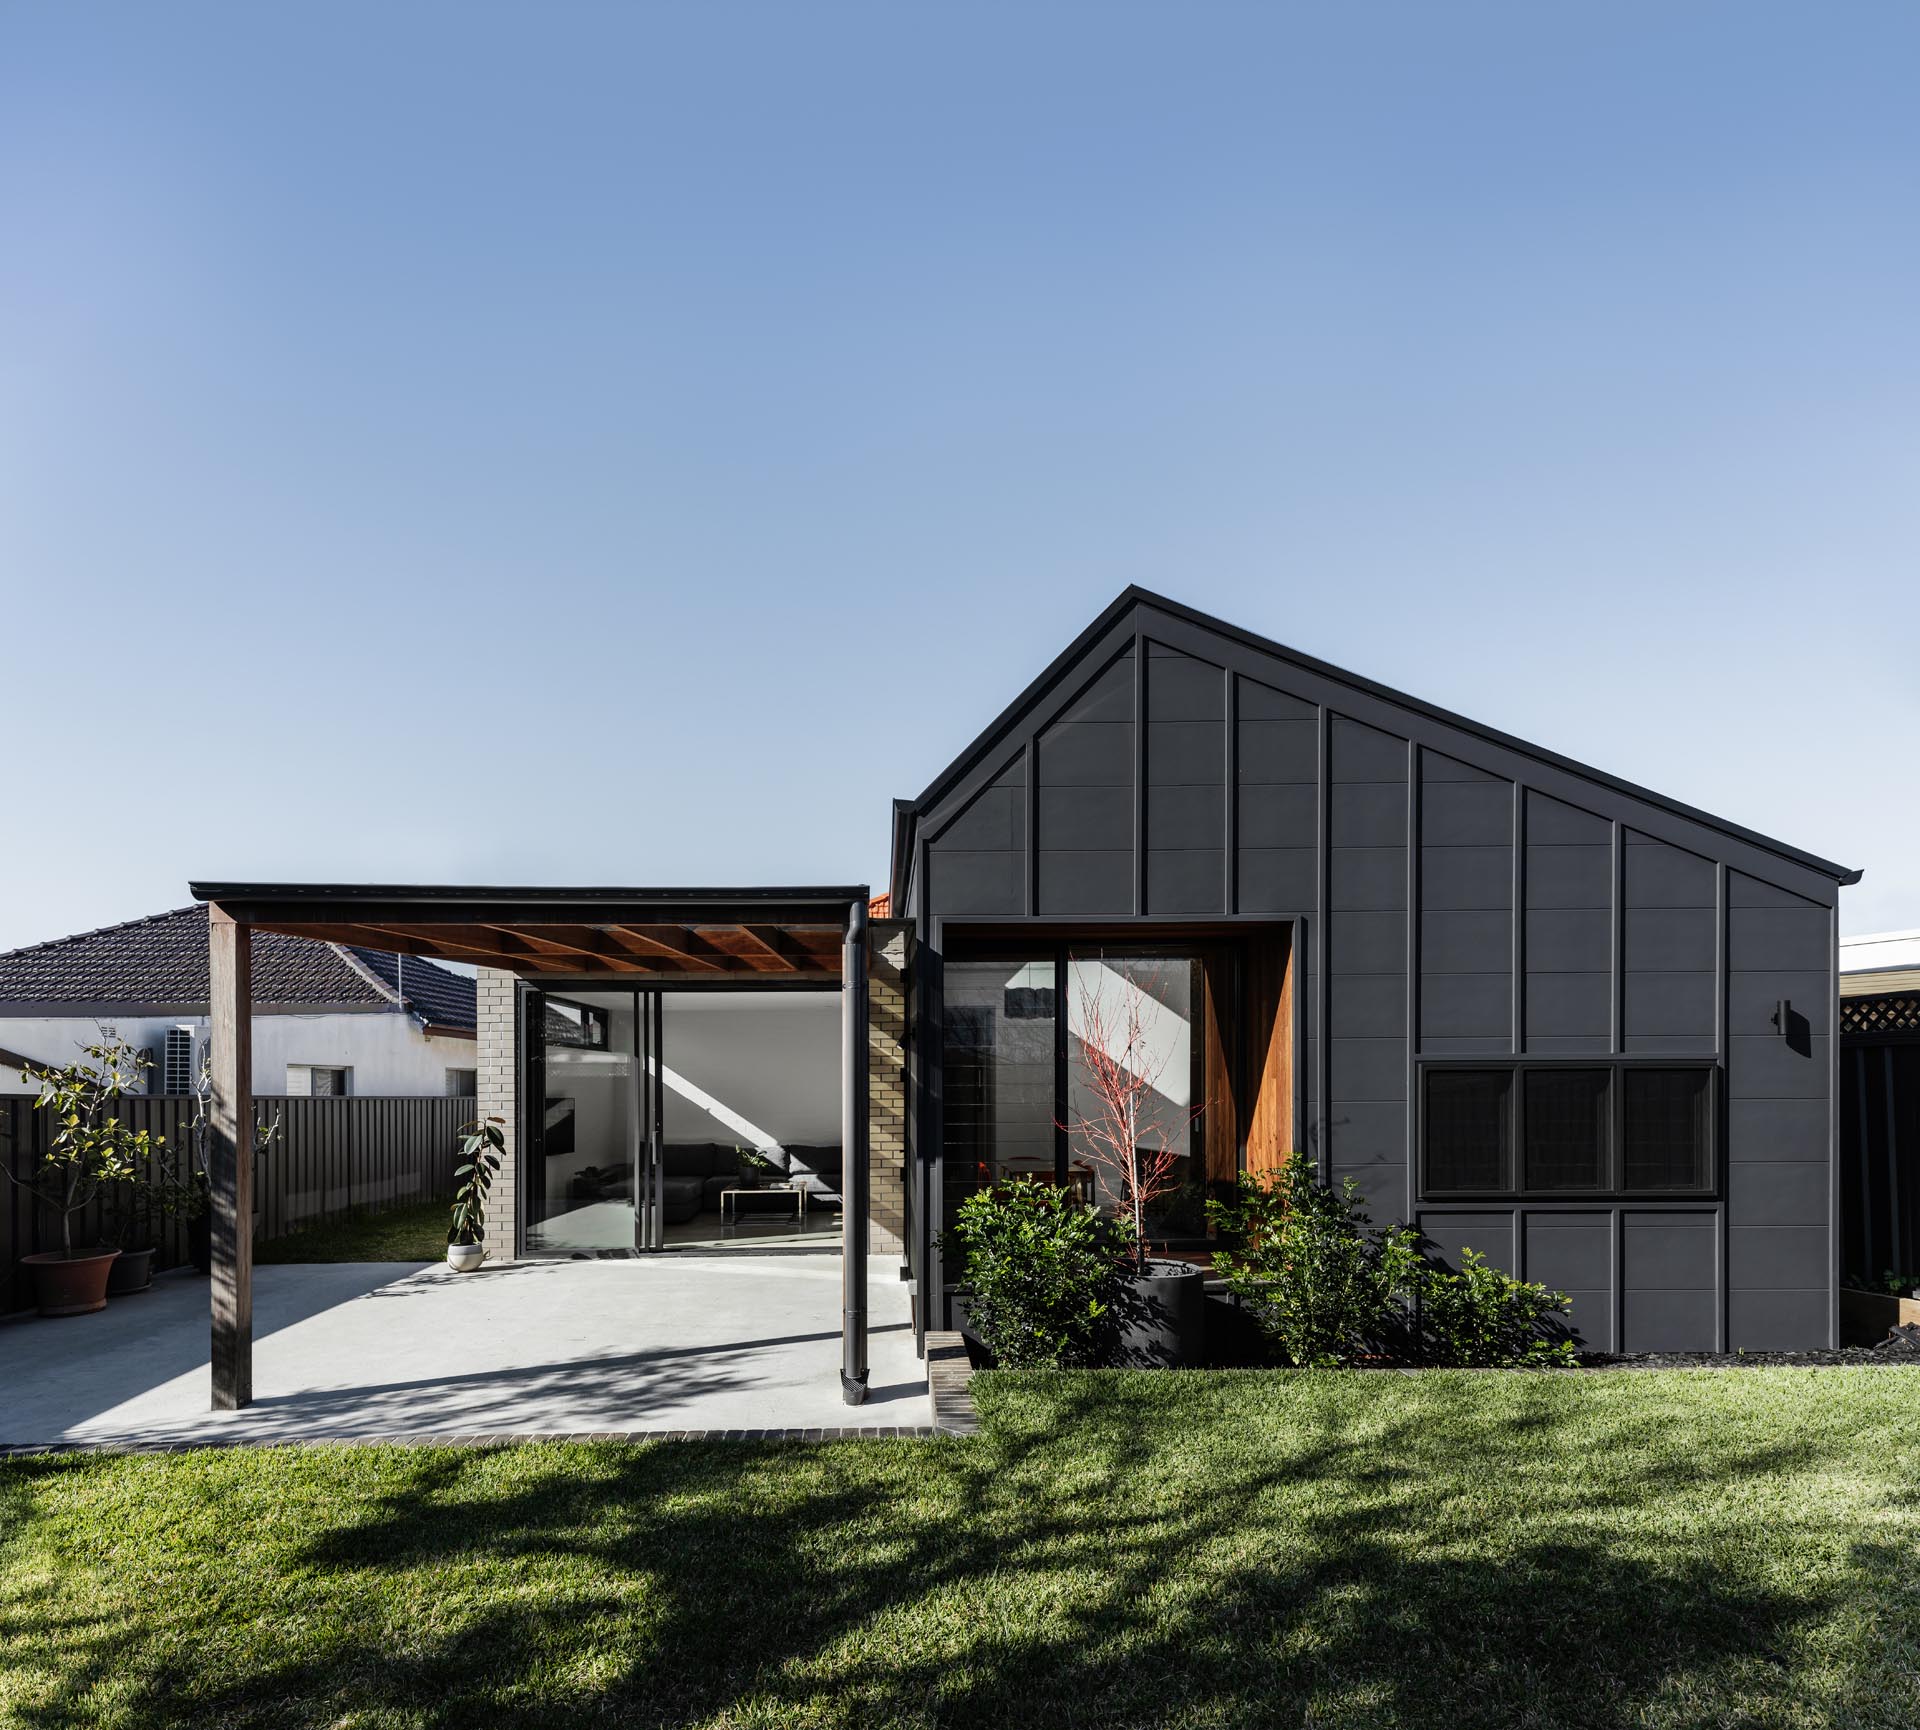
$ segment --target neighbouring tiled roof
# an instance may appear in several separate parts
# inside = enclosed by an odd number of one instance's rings
[[[891,892],[884,892],[871,898],[868,908],[869,918],[882,919],[891,917]]]
[[[0,1014],[6,1004],[85,1004],[106,1007],[205,1006],[209,993],[207,908],[197,905],[0,954]],[[427,960],[409,956],[404,962],[404,1005],[400,995],[400,958],[386,952],[355,948],[272,932],[256,931],[252,938],[253,1002],[260,1008],[316,1010],[405,1007],[428,1025],[465,1030],[476,1027],[474,981]]]

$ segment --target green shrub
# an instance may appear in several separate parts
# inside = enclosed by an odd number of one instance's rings
[[[1569,1298],[1542,1285],[1518,1280],[1489,1265],[1478,1251],[1462,1250],[1457,1273],[1427,1264],[1419,1281],[1419,1317],[1425,1354],[1434,1363],[1466,1367],[1496,1367],[1574,1362],[1575,1348],[1563,1329],[1554,1332],[1550,1318],[1569,1309]]]
[[[1209,1218],[1241,1247],[1216,1250],[1213,1265],[1254,1322],[1290,1363],[1324,1368],[1378,1355],[1459,1368],[1573,1362],[1574,1346],[1552,1318],[1568,1309],[1567,1296],[1499,1272],[1472,1250],[1463,1251],[1458,1272],[1429,1261],[1425,1239],[1405,1226],[1371,1229],[1351,1178],[1338,1191],[1320,1182],[1310,1156],[1294,1153],[1274,1177],[1243,1180],[1233,1202],[1208,1204]]]
[[[1401,1228],[1371,1231],[1351,1179],[1338,1191],[1319,1182],[1311,1156],[1295,1152],[1276,1176],[1243,1181],[1233,1201],[1209,1203],[1209,1219],[1242,1247],[1216,1249],[1213,1266],[1263,1333],[1296,1365],[1322,1367],[1349,1363],[1360,1357],[1396,1352],[1405,1333],[1406,1304],[1423,1266],[1416,1234]]]
[[[1088,1368],[1110,1364],[1115,1355],[1128,1273],[1126,1240],[1115,1227],[1065,1189],[1032,1180],[1015,1180],[969,1197],[961,1205],[943,1246],[962,1259],[969,1327],[1002,1368]]]

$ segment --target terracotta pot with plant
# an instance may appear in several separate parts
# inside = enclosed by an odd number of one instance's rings
[[[474,1272],[485,1258],[485,1208],[494,1176],[499,1172],[504,1148],[503,1118],[494,1116],[473,1121],[461,1127],[460,1160],[455,1172],[457,1183],[448,1238],[447,1263],[456,1272]]]
[[[121,1101],[134,1089],[150,1060],[120,1039],[104,1035],[99,1042],[82,1048],[80,1061],[63,1065],[27,1065],[22,1072],[29,1085],[39,1089],[32,1108],[45,1114],[50,1127],[45,1154],[36,1160],[18,1151],[3,1164],[9,1181],[59,1217],[61,1249],[23,1256],[34,1283],[37,1308],[44,1317],[92,1313],[105,1307],[109,1275],[121,1252],[117,1247],[75,1249],[74,1220],[111,1186],[131,1181],[162,1142],[145,1130],[135,1130],[121,1117]]]

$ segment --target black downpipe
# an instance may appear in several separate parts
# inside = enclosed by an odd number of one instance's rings
[[[850,1405],[863,1404],[869,1392],[867,1274],[870,1162],[869,1157],[867,907],[858,901],[852,907],[843,948],[842,993],[843,1015],[843,1214],[843,1361],[841,1373],[843,1400]]]

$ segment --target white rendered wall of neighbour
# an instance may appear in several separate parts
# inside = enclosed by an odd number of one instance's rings
[[[447,1069],[473,1069],[476,1063],[474,1039],[425,1035],[410,1015],[378,1012],[256,1015],[253,1022],[253,1077],[257,1095],[288,1093],[288,1066],[342,1067],[350,1070],[352,1094],[397,1097],[445,1095]],[[72,1018],[0,1018],[0,1047],[42,1062],[72,1061],[85,1044],[97,1042],[103,1024],[133,1045],[151,1049],[156,1065],[149,1088],[159,1092],[167,1029],[191,1025],[195,1030],[196,1066],[207,1039],[207,1016],[119,1016]],[[0,1068],[0,1090],[23,1091],[18,1071]]]

